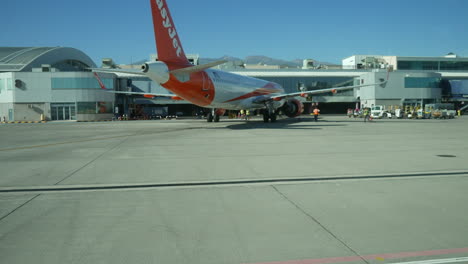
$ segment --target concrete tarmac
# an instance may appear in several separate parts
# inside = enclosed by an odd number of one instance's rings
[[[223,120],[219,123],[208,123],[202,120],[177,120],[88,123],[6,124],[0,126],[0,263],[294,263],[385,263],[468,256],[468,141],[466,136],[468,118],[463,117],[452,120],[379,120],[367,124],[358,119],[326,115],[316,123],[310,118],[288,119],[266,124],[258,119],[253,121]]]

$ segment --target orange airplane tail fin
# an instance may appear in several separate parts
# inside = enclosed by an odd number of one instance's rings
[[[186,56],[182,46],[170,13],[167,5],[166,0],[150,0],[151,5],[154,29],[157,50],[158,56],[158,60],[166,63],[170,70],[191,66],[191,65]]]

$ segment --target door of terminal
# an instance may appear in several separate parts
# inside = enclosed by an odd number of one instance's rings
[[[54,120],[76,120],[76,110],[74,102],[70,104],[66,103],[67,104],[51,104],[51,119]]]

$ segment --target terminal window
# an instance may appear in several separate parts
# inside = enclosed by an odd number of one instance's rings
[[[461,70],[459,71],[464,70],[464,71],[468,70],[468,61],[398,61],[398,69],[401,70]]]
[[[94,78],[52,78],[52,84],[51,82],[52,89],[101,89],[99,84],[97,80]],[[109,89],[113,89],[114,87],[114,81],[113,79],[103,78],[102,81],[106,88]]]
[[[96,102],[77,102],[77,110],[78,114],[96,114],[97,112],[97,107]]]
[[[439,62],[437,61],[398,61],[398,69],[401,70],[438,70],[439,68]]]
[[[7,78],[6,81],[6,89],[9,90],[13,90],[13,83],[11,78]]]
[[[405,88],[440,88],[440,84],[441,80],[440,78],[428,77],[406,77],[405,80]]]
[[[113,102],[77,102],[77,113],[80,114],[95,114],[108,113],[112,113],[113,109]]]
[[[459,62],[445,61],[441,61],[440,64],[440,70],[468,70],[468,61],[464,62],[463,61]]]

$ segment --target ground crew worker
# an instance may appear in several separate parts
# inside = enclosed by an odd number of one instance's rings
[[[243,119],[244,117],[244,110],[242,110],[244,109],[240,110],[240,118]]]
[[[248,120],[249,120],[250,116],[250,111],[248,110],[246,110],[246,114],[245,119]]]
[[[368,122],[367,121],[369,118],[369,112],[368,108],[365,108],[363,113],[364,117],[364,122]]]
[[[319,113],[320,113],[320,109],[319,111],[318,107],[315,107],[313,111],[314,118],[315,122],[317,122]]]

